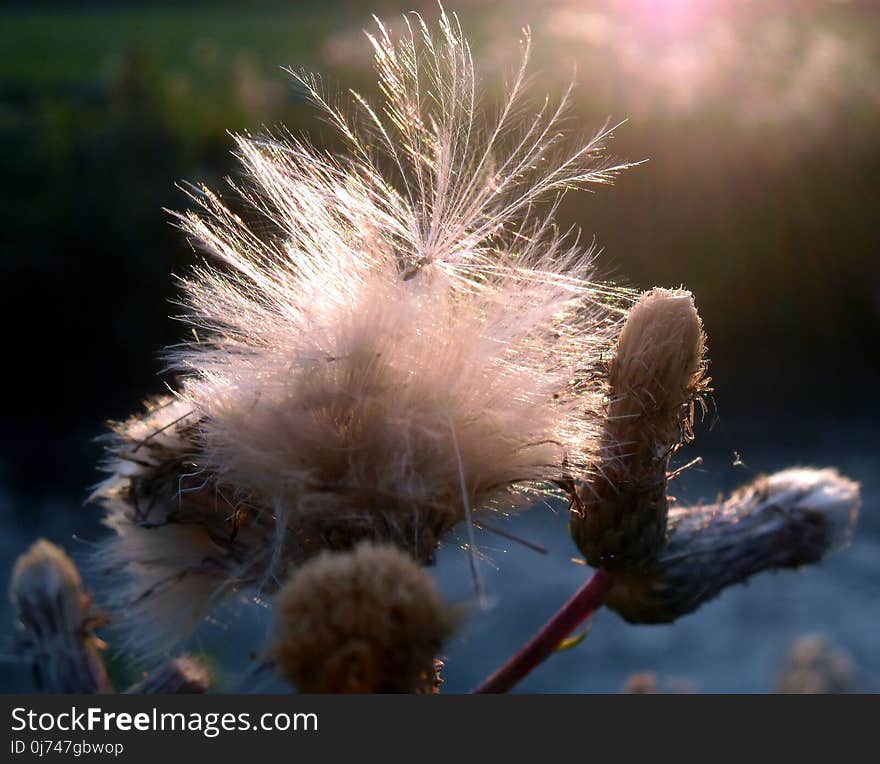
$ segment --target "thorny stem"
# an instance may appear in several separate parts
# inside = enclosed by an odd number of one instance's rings
[[[503,665],[475,689],[473,693],[504,693],[511,689],[535,668],[552,655],[562,641],[567,636],[580,624],[601,607],[613,584],[613,577],[605,571],[597,570],[593,575],[544,625],[530,640]]]

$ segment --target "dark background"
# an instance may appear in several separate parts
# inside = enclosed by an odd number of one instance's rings
[[[515,62],[521,26],[534,30],[534,95],[558,90],[577,72],[572,126],[590,133],[608,118],[629,118],[611,145],[615,155],[649,162],[624,174],[614,188],[568,196],[560,215],[564,224],[577,223],[605,249],[599,263],[605,277],[637,287],[685,285],[693,291],[710,337],[713,406],[686,458],[702,453],[705,465],[684,475],[677,492],[686,499],[710,498],[759,473],[797,463],[836,464],[865,485],[865,504],[855,546],[816,571],[769,577],[669,629],[627,629],[609,613],[574,657],[559,656],[533,678],[530,690],[615,690],[632,670],[648,668],[689,677],[703,690],[767,690],[789,641],[803,631],[821,631],[850,654],[866,686],[879,685],[880,521],[876,520],[880,298],[877,213],[880,208],[880,5],[812,0],[571,0],[498,2],[482,1],[446,5],[461,12],[490,101]],[[330,132],[305,104],[280,66],[318,70],[327,84],[375,95],[368,46],[361,34],[373,10],[393,23],[401,11],[418,5],[430,21],[436,14],[434,3],[284,2],[6,3],[0,13],[0,213],[5,397],[0,422],[0,562],[6,570],[26,544],[44,534],[77,554],[100,533],[95,507],[83,507],[101,450],[94,442],[106,419],[125,417],[167,381],[158,352],[183,331],[173,320],[174,279],[194,260],[192,250],[162,209],[187,206],[177,181],[202,181],[219,190],[224,175],[237,173],[228,132],[282,124],[331,146]],[[536,561],[487,537],[488,577],[499,604],[488,616],[476,617],[451,651],[449,690],[466,689],[570,593],[581,576],[559,515],[531,515],[516,522],[519,533],[544,538],[554,554]],[[466,566],[453,543],[440,562],[439,575],[452,596],[467,596]],[[14,668],[0,675],[9,688],[27,686]]]

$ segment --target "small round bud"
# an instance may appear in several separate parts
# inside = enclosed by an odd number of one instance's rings
[[[362,543],[349,553],[323,553],[302,567],[281,589],[275,599],[277,624],[273,652],[280,673],[304,693],[434,692],[435,658],[454,621],[431,576],[407,554],[391,546]]]

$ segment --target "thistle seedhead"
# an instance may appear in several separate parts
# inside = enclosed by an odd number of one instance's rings
[[[116,535],[96,554],[97,564],[125,571],[131,581],[113,592],[113,605],[136,653],[154,653],[184,638],[219,599],[244,586],[268,591],[323,549],[346,550],[365,540],[394,544],[421,562],[431,562],[441,538],[453,525],[475,513],[530,505],[544,482],[566,472],[582,473],[595,460],[602,388],[592,372],[617,329],[619,293],[592,283],[592,253],[558,232],[552,218],[560,194],[573,186],[609,182],[619,170],[603,157],[606,130],[567,150],[557,123],[566,103],[529,110],[524,98],[525,59],[495,120],[484,120],[470,51],[455,18],[442,13],[437,34],[417,18],[398,41],[382,26],[371,38],[384,105],[375,108],[356,95],[357,119],[329,105],[311,76],[295,76],[345,142],[347,151],[333,156],[290,136],[236,139],[249,183],[233,190],[260,219],[253,227],[217,195],[203,188],[192,195],[199,209],[177,217],[182,227],[214,261],[199,265],[185,282],[186,316],[197,338],[170,353],[183,375],[177,394],[115,428],[108,468],[112,475],[96,494]]]
[[[106,622],[92,607],[91,599],[83,587],[80,575],[74,563],[58,546],[41,539],[17,559],[12,574],[9,593],[17,621],[17,653],[31,665],[38,688],[48,693],[93,693],[112,692],[100,653],[104,645],[93,631]]]
[[[857,518],[860,504],[859,484],[830,469],[795,468],[762,478],[736,491],[725,503],[670,510],[669,541],[653,563],[641,570],[625,571],[615,576],[615,584],[607,598],[607,605],[631,623],[667,623],[695,610],[731,585],[743,582],[761,571],[797,567],[820,561],[826,554],[848,543]]]
[[[682,443],[690,438],[695,401],[706,388],[705,339],[701,321],[689,292],[656,288],[642,295],[628,314],[608,370],[609,393],[599,461],[590,478],[578,490],[579,501],[574,504],[570,519],[571,534],[590,565],[612,571],[634,569],[651,561],[663,545],[666,534],[668,505],[666,491],[669,458]]]
[[[324,553],[304,566],[278,592],[275,601],[277,624],[272,650],[279,672],[302,692],[321,693],[433,692],[435,688],[435,659],[444,640],[450,635],[455,618],[438,591],[431,576],[407,554],[393,547],[362,543],[349,553]]]

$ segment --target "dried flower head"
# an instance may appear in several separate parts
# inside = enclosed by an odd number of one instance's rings
[[[371,37],[384,103],[378,110],[356,95],[359,121],[328,105],[312,77],[294,75],[346,141],[347,153],[331,156],[295,138],[236,139],[249,187],[235,189],[256,219],[246,220],[206,188],[193,195],[201,210],[180,216],[182,226],[214,259],[186,280],[187,316],[199,338],[171,354],[185,374],[178,396],[119,426],[111,446],[110,479],[97,492],[118,535],[99,556],[132,574],[132,588],[118,592],[137,647],[180,637],[217,597],[246,584],[272,589],[295,567],[323,549],[348,550],[364,538],[393,543],[425,563],[431,560],[442,534],[474,512],[525,503],[527,492],[565,472],[579,473],[596,458],[601,390],[592,372],[615,330],[620,295],[592,284],[591,255],[552,224],[559,196],[571,186],[609,182],[618,170],[602,157],[605,132],[566,152],[557,123],[566,105],[543,104],[529,119],[523,100],[525,60],[494,123],[483,125],[471,54],[455,18],[442,14],[436,38],[418,16],[407,17],[409,32],[395,42],[383,26]]]
[[[658,694],[662,693],[657,675],[653,672],[649,671],[644,671],[628,676],[621,690],[622,694]]]
[[[860,504],[859,485],[830,469],[795,468],[761,478],[735,492],[723,504],[671,509],[669,516],[669,540],[659,557],[643,570],[625,571],[615,576],[615,584],[605,602],[631,623],[666,623],[692,612],[730,586],[766,570],[797,567],[819,561],[827,554],[848,542],[856,521]]]
[[[590,565],[614,571],[642,566],[654,558],[665,541],[668,509],[666,490],[669,458],[681,444],[692,436],[693,406],[707,386],[704,332],[690,292],[657,288],[643,294],[629,312],[608,370],[610,391],[600,459],[591,479],[581,486],[570,517],[570,528],[574,539]]]
[[[406,553],[388,545],[378,546],[365,541],[348,553],[324,553],[301,568],[275,597],[277,624],[273,653],[279,672],[303,692],[338,693],[413,692],[434,690],[434,661],[444,639],[450,634],[454,619],[429,574]]]
[[[18,629],[16,651],[31,664],[39,690],[54,693],[95,693],[112,691],[100,654],[103,644],[95,635],[94,629],[104,624],[104,619],[92,607],[91,599],[85,591],[77,568],[62,549],[41,538],[15,562],[10,585],[10,597],[15,611]]]
[[[620,692],[624,694],[691,694],[697,691],[694,683],[690,680],[672,677],[661,680],[654,671],[644,671],[628,676]]]
[[[853,692],[856,688],[853,665],[849,656],[843,651],[834,649],[821,634],[809,634],[799,638],[792,646],[786,658],[785,666],[777,681],[776,692],[788,694],[831,694]]]

